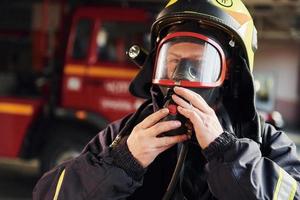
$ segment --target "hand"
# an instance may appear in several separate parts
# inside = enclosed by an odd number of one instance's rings
[[[172,96],[173,100],[178,104],[178,111],[183,115],[190,120],[193,125],[195,132],[197,140],[202,149],[206,148],[212,142],[220,135],[223,133],[223,129],[214,111],[205,101],[200,95],[190,90],[183,88],[179,87],[175,87],[174,90],[176,94]],[[185,100],[181,99],[184,98]],[[187,100],[188,102],[184,101]]]
[[[170,121],[158,122],[163,118],[168,115],[169,111],[166,107],[163,109],[158,111],[145,118],[142,122],[135,126],[132,132],[128,138],[127,143],[129,149],[133,156],[138,160],[141,165],[145,168],[162,152],[173,146],[175,144],[186,140],[189,138],[186,134],[175,136],[158,137],[161,133],[175,129],[181,126],[181,123],[178,121],[173,121],[175,120]]]

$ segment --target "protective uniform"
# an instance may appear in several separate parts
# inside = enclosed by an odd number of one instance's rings
[[[136,125],[152,113],[163,107],[164,87],[177,85],[190,88],[201,94],[206,89],[212,91],[218,87],[218,94],[223,94],[220,105],[214,109],[225,131],[205,149],[201,149],[199,145],[189,144],[190,148],[177,187],[171,199],[226,199],[230,200],[253,199],[300,199],[300,190],[298,185],[300,180],[300,163],[297,157],[295,145],[283,132],[275,130],[272,126],[263,122],[259,117],[255,109],[254,100],[254,90],[251,72],[253,67],[253,57],[256,46],[256,32],[250,15],[242,3],[238,0],[171,0],[165,9],[161,12],[152,28],[152,47],[146,64],[131,84],[130,89],[134,95],[148,99],[139,108],[136,112],[111,124],[97,135],[85,148],[79,157],[64,163],[47,173],[40,179],[35,188],[33,194],[33,199],[162,199],[171,178],[175,165],[178,151],[176,145],[162,153],[145,169],[139,164],[131,154],[126,144],[128,136]],[[165,56],[176,44],[189,43],[198,44],[194,48],[205,47],[207,54],[214,57],[214,63],[209,63],[205,60],[196,60],[182,59],[176,62],[171,73],[164,69],[166,61]],[[191,79],[176,78],[174,74],[181,75],[181,68],[188,69]],[[211,66],[210,71],[205,71],[201,66]],[[194,25],[199,25],[201,31],[193,30]],[[186,28],[185,23],[192,28]]]

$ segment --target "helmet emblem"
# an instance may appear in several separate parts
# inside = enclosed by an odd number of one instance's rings
[[[233,1],[231,0],[216,0],[219,4],[225,7],[231,7],[233,5]]]

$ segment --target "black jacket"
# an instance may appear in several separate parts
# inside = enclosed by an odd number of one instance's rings
[[[261,144],[240,134],[225,132],[205,149],[201,150],[199,146],[191,144],[186,162],[181,194],[174,195],[173,199],[183,199],[182,194],[188,199],[222,199],[226,200],[259,199],[281,199],[285,200],[300,199],[300,191],[298,185],[300,181],[300,163],[297,157],[295,145],[283,132],[277,131],[270,125],[264,123],[261,133]],[[80,156],[57,167],[43,176],[36,185],[33,194],[33,199],[55,199],[54,195],[60,199],[96,199],[100,200],[127,199],[148,199],[157,200],[162,198],[174,169],[177,155],[176,147],[170,149],[158,156],[155,160],[147,169],[143,169],[131,155],[126,144],[127,136],[115,139],[120,134],[126,135],[131,132],[132,128],[146,116],[152,113],[155,109],[151,101],[146,101],[137,112],[111,124],[97,135],[85,148]],[[235,127],[233,131],[242,132]],[[111,145],[116,140],[115,144]]]
[[[181,200],[185,199],[200,200],[212,199],[231,200],[253,199],[284,200],[300,199],[300,189],[298,185],[300,181],[300,162],[297,157],[295,144],[282,132],[276,130],[270,125],[261,122],[256,112],[254,100],[254,87],[252,75],[245,60],[241,59],[232,64],[232,72],[229,79],[232,82],[225,83],[223,104],[225,109],[230,111],[226,118],[226,112],[217,113],[223,127],[226,131],[205,149],[201,150],[199,146],[191,144],[188,152],[180,182],[181,187],[178,187],[173,198]],[[166,190],[175,166],[178,150],[174,147],[160,154],[147,169],[143,169],[130,153],[126,144],[127,138],[136,124],[161,107],[159,90],[151,84],[151,74],[153,74],[153,51],[149,56],[143,67],[130,86],[131,93],[136,96],[148,99],[135,113],[111,124],[97,135],[85,148],[79,157],[62,164],[44,175],[37,184],[33,193],[33,199],[84,199],[113,200],[117,199],[142,200],[146,199],[157,200],[162,198]],[[222,123],[229,118],[232,126],[227,127],[228,123]]]

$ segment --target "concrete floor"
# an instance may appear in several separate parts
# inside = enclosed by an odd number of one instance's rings
[[[33,161],[27,162],[20,160],[16,160],[0,159],[0,200],[27,200],[32,199],[32,191],[34,186],[38,179],[38,161]]]
[[[35,184],[39,178],[38,175],[38,162],[34,160],[29,162],[27,162],[20,160],[16,160],[0,159],[0,200],[27,200],[32,199],[32,191]],[[292,132],[289,132],[289,135],[292,140],[295,141],[298,146],[298,152],[300,156],[300,134],[296,134],[296,130]]]

